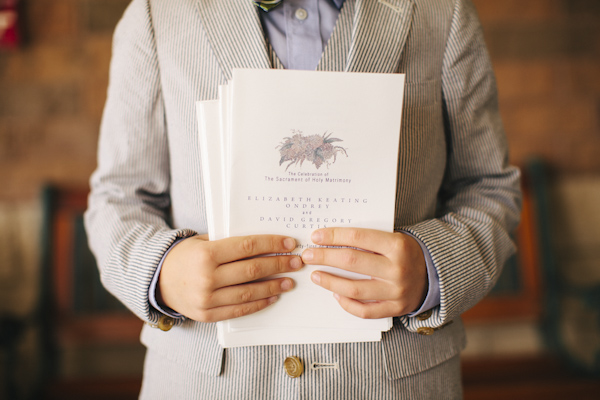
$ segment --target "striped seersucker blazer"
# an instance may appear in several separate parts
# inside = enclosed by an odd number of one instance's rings
[[[296,394],[326,385],[336,394],[322,398],[394,398],[373,388],[350,395],[348,379],[376,381],[375,374],[389,380],[409,377],[430,370],[459,354],[465,340],[460,314],[480,300],[495,282],[501,266],[514,249],[509,234],[518,221],[520,199],[517,170],[507,165],[507,147],[497,107],[495,82],[474,6],[467,0],[347,0],[317,69],[355,72],[406,73],[407,79],[400,144],[395,225],[412,233],[427,245],[440,278],[441,303],[428,318],[399,316],[380,343],[231,349],[224,351],[217,343],[215,325],[185,320],[166,333],[145,325],[141,339],[155,357],[215,380],[230,372],[228,387],[255,381],[232,372],[242,365],[262,376],[260,385],[287,385],[264,361],[294,353],[337,363],[337,357],[354,360],[351,368],[339,366],[347,381],[294,381]],[[161,315],[148,304],[148,286],[164,251],[178,238],[207,232],[194,106],[196,100],[217,98],[218,85],[230,79],[232,68],[260,68],[281,67],[265,39],[255,7],[248,0],[133,0],[115,32],[109,87],[99,145],[99,163],[91,181],[92,190],[86,220],[91,246],[96,256],[104,285],[142,320],[155,324]],[[423,327],[435,329],[431,335],[419,334]],[[237,391],[231,397],[244,397]],[[190,393],[201,390],[191,386]],[[158,366],[146,365],[148,371]]]

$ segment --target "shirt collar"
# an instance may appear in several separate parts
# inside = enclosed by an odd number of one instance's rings
[[[331,0],[332,2],[336,7],[339,11],[341,9],[345,0]],[[254,3],[258,5],[259,2],[258,1]]]

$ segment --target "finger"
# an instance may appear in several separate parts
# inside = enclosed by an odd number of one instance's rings
[[[354,247],[385,255],[389,254],[397,247],[398,234],[369,229],[359,228],[323,228],[313,232],[311,236],[313,243],[321,245],[346,246]]]
[[[377,277],[384,279],[391,279],[390,272],[391,261],[382,255],[349,248],[312,248],[305,250],[302,254],[302,259],[306,264],[331,266],[349,271]]]
[[[292,238],[276,235],[251,235],[249,236],[233,237],[211,242],[209,250],[212,261],[218,264],[222,264],[255,256],[274,253],[288,253],[292,251],[296,248],[296,241]]]
[[[245,283],[268,277],[276,274],[296,271],[301,268],[303,264],[299,256],[266,256],[264,257],[257,257],[221,265],[215,272],[215,288],[221,288]]]
[[[294,286],[294,281],[289,278],[275,279],[241,285],[231,286],[220,289],[214,292],[210,297],[206,303],[201,305],[205,308],[212,308],[230,305],[242,304],[272,297],[291,290]]]
[[[394,299],[396,294],[393,286],[382,280],[354,280],[340,277],[320,271],[316,271],[311,274],[311,280],[316,284],[330,291],[343,296],[358,300],[387,300]]]
[[[365,303],[349,298],[342,296],[334,296],[342,308],[351,314],[364,319],[374,319],[391,317],[404,315],[409,312],[404,310],[398,303],[390,301],[373,302]]]
[[[272,297],[241,304],[231,305],[204,310],[200,310],[196,313],[191,315],[187,315],[187,317],[202,322],[216,322],[236,318],[255,313],[264,309],[278,300],[278,296],[272,296]]]

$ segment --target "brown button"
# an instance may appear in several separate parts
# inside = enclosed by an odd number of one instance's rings
[[[285,359],[284,363],[284,367],[287,374],[292,378],[296,378],[302,375],[304,371],[304,366],[302,361],[298,357],[294,356],[290,356]]]
[[[160,317],[157,325],[160,330],[164,331],[168,331],[173,327],[174,323],[174,319],[168,316],[164,315]]]
[[[420,314],[419,314],[415,317],[419,320],[423,321],[429,319],[433,313],[432,309],[425,311]]]
[[[430,327],[420,327],[417,329],[417,333],[421,335],[430,335],[434,333],[434,329]]]

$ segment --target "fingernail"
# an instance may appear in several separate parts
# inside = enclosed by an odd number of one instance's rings
[[[339,301],[340,299],[340,295],[336,293],[333,294],[333,295],[335,299]]]
[[[308,261],[312,261],[314,257],[314,255],[313,251],[309,249],[310,250],[306,250],[302,255],[303,260]]]
[[[287,291],[291,289],[293,286],[292,280],[286,279],[284,280],[283,280],[281,284],[281,288],[283,291]]]
[[[278,300],[278,296],[273,296],[267,299],[268,303],[268,304],[272,304],[276,302]]]
[[[315,272],[311,274],[311,278],[314,283],[319,284],[320,284],[321,280],[320,274]]]
[[[284,241],[284,245],[285,249],[290,250],[294,249],[296,246],[296,242],[294,239],[290,238],[286,238]]]
[[[297,269],[301,268],[302,264],[302,262],[300,258],[298,257],[293,257],[290,262],[290,267],[293,269]]]
[[[313,232],[311,236],[311,241],[312,239],[313,243],[320,243],[323,239],[323,234],[321,231],[317,230],[318,231]]]

